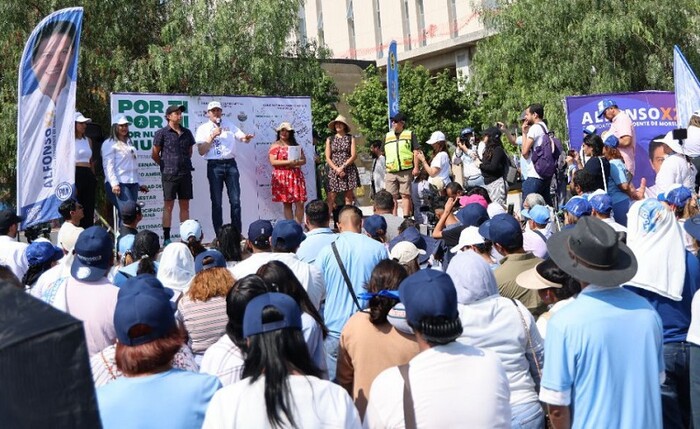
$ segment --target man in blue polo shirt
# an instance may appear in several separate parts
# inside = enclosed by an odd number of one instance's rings
[[[324,312],[324,319],[329,330],[329,334],[325,341],[329,375],[329,379],[333,380],[335,375],[338,347],[340,334],[347,321],[355,312],[359,310],[358,306],[364,306],[364,302],[358,301],[356,296],[365,291],[364,287],[369,280],[373,269],[381,260],[389,258],[386,247],[381,243],[362,233],[362,212],[355,206],[346,206],[339,214],[338,226],[340,233],[334,243],[323,248],[319,253],[314,263],[323,274],[326,286],[326,298]],[[346,282],[343,269],[347,274],[350,285]]]
[[[574,227],[553,235],[547,242],[550,257],[561,269],[581,283],[582,291],[574,302],[558,312],[549,321],[545,346],[546,360],[541,381],[540,400],[548,404],[550,419],[556,428],[662,428],[662,418],[660,385],[664,378],[663,334],[661,321],[657,313],[645,299],[619,286],[632,279],[637,270],[637,261],[631,249],[619,240],[614,230],[600,220],[586,215]]]

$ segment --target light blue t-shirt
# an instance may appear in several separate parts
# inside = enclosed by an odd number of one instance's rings
[[[324,312],[324,319],[331,335],[338,339],[346,322],[357,310],[335,257],[331,245],[327,245],[319,253],[314,263],[319,268],[323,274],[326,286],[326,298]],[[347,272],[356,295],[365,292],[364,288],[369,281],[372,271],[381,260],[389,258],[386,247],[381,243],[363,234],[351,232],[345,232],[340,234],[335,242],[341,259]],[[360,306],[366,306],[364,302],[360,300]]]
[[[627,176],[627,170],[622,160],[619,159],[609,160],[610,166],[610,178],[607,183],[608,189],[608,194],[611,198],[613,204],[615,204],[625,200],[629,200],[629,196],[620,189],[617,185],[628,183]]]
[[[313,263],[315,260],[321,249],[333,242],[338,236],[329,228],[316,228],[306,233],[306,238],[299,246],[296,252],[297,257],[302,261],[308,263]]]
[[[185,429],[201,427],[209,403],[214,394],[222,385],[215,376],[174,369],[160,373],[141,377],[122,377],[104,386],[97,389],[97,397],[103,429],[120,428],[141,429],[154,428]]]
[[[545,362],[541,384],[543,388],[558,392],[571,391],[572,428],[662,428],[660,374],[664,369],[662,324],[658,314],[645,299],[623,288],[603,288],[591,285],[584,289],[576,300],[555,314],[548,323],[545,345]]]

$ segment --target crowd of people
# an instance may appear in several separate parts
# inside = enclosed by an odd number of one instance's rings
[[[474,129],[464,129],[456,143],[459,150],[450,155],[445,134],[436,130],[428,141],[435,153],[426,158],[401,113],[393,118],[393,129],[372,150],[386,174],[375,185],[373,214],[366,217],[354,203],[353,189],[357,186],[356,147],[347,122],[341,115],[328,125],[335,134],[326,143],[326,158],[332,171],[328,201],[308,201],[299,166],[306,162],[289,123],[279,124],[277,140],[269,151],[275,200],[284,203],[284,219],[253,221],[242,235],[239,216],[219,226],[213,243],[204,243],[201,224],[187,217],[189,160],[194,146],[209,158],[211,190],[218,194],[238,174],[226,139],[246,141],[253,137],[220,121],[221,105],[209,104],[210,124],[194,133],[173,127],[158,134],[153,156],[164,171],[164,193],[180,200],[180,239],[161,243],[155,231],[139,230],[141,207],[135,196],[140,185],[129,178],[132,163],[124,119],[115,121],[112,138],[102,152],[114,158],[105,188],[120,210],[122,225],[116,238],[100,226],[81,227],[86,207],[80,200],[67,200],[58,211],[64,222],[54,243],[43,237],[26,244],[17,240],[20,219],[12,208],[0,211],[0,275],[3,287],[16,287],[82,322],[103,427],[344,427],[655,428],[700,427],[700,246],[700,218],[693,160],[684,153],[692,149],[672,133],[652,140],[667,156],[657,162],[656,148],[648,151],[657,176],[655,187],[634,186],[634,133],[613,101],[602,100],[599,113],[616,125],[607,133],[585,129],[582,153],[562,152],[547,129],[541,105],[530,105],[522,115],[521,159],[510,161],[503,148],[501,137],[518,142],[503,126],[486,129],[478,143]],[[420,227],[412,185],[420,174],[439,196],[434,228],[429,234]],[[572,179],[569,199],[561,201],[563,220],[556,209],[556,177],[546,177],[539,156],[561,164]],[[517,168],[524,177],[521,211],[508,213],[508,168]],[[169,124],[177,124],[183,108],[172,105],[167,112]],[[344,194],[345,204],[334,208],[336,194]],[[213,219],[221,222],[221,204]]]

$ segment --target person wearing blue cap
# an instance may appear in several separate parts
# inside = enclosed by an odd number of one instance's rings
[[[524,229],[523,236],[523,249],[527,252],[531,252],[539,258],[547,258],[547,252],[546,243],[551,234],[551,228],[546,228],[550,221],[550,213],[548,207],[541,205],[536,205],[530,208],[522,210],[520,214],[526,220],[528,227]]]
[[[619,147],[619,140],[614,134],[608,134],[604,141],[603,154],[610,164],[610,176],[608,182],[607,193],[611,196],[613,209],[613,214],[615,221],[624,226],[627,226],[627,215],[632,199],[638,200],[643,198],[643,191],[639,193],[631,181],[633,177],[624,163]]]
[[[686,221],[699,213],[698,207],[697,196],[692,194],[691,190],[683,186],[676,184],[665,194],[658,194],[658,200],[664,202],[674,214],[679,223],[683,226]],[[698,249],[692,236],[685,232],[684,235],[684,241],[686,249],[696,255]]]
[[[399,289],[400,300],[405,305],[406,317],[415,334],[421,352],[405,365],[384,370],[372,383],[364,424],[366,428],[415,427],[468,427],[511,428],[510,394],[506,375],[500,360],[492,351],[477,348],[455,341],[462,335],[462,323],[459,316],[457,294],[454,283],[447,274],[434,270],[422,270],[410,276],[401,282]]]
[[[25,254],[28,264],[28,269],[24,277],[21,279],[23,284],[28,288],[32,288],[41,275],[55,265],[64,255],[63,250],[47,241],[34,241],[25,249]]]
[[[611,126],[607,133],[617,136],[619,143],[619,148],[623,158],[625,165],[633,177],[635,172],[635,158],[636,144],[635,129],[632,121],[629,115],[624,111],[620,109],[615,101],[608,99],[602,99],[597,106],[597,118],[603,118],[611,122]]]
[[[381,243],[385,243],[388,241],[386,234],[387,227],[387,223],[383,216],[375,214],[370,216],[363,220],[363,228],[368,236]]]
[[[616,222],[612,216],[613,208],[612,200],[610,196],[602,191],[597,191],[590,195],[588,199],[591,207],[591,216],[598,218],[618,232],[627,232],[627,227]]]
[[[237,264],[231,270],[233,277],[239,279],[251,274],[255,274],[260,267],[270,261],[275,260],[285,263],[293,272],[308,294],[314,306],[318,309],[325,295],[325,286],[323,277],[319,269],[312,264],[302,261],[295,253],[306,237],[301,226],[294,220],[278,220],[272,228],[267,221],[255,221],[249,230],[249,239],[256,243],[267,236],[271,247],[272,252],[256,251],[255,246],[253,255]]]
[[[215,394],[207,411],[203,429],[243,427],[247,428],[286,427],[312,428],[317,427],[361,428],[361,421],[349,395],[342,387],[321,378],[321,372],[310,357],[302,332],[301,310],[293,298],[285,294],[271,292],[253,298],[246,307],[243,322],[243,334],[248,340],[249,345],[245,360],[241,382],[225,387]]]
[[[565,214],[564,221],[564,225],[563,229],[568,229],[573,227],[581,217],[590,215],[592,210],[591,206],[587,198],[582,196],[574,196],[567,202],[563,208],[562,208]]]
[[[168,290],[152,275],[141,275],[128,280],[120,290],[114,316],[117,339],[115,355],[117,368],[124,375],[97,390],[97,399],[104,429],[131,427],[151,427],[186,428],[201,427],[209,401],[222,384],[213,376],[172,368],[172,360],[184,344],[185,334],[177,324],[170,298],[173,292]]]

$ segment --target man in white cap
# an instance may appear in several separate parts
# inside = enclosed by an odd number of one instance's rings
[[[217,234],[223,223],[222,212],[222,196],[224,184],[226,185],[230,206],[231,223],[240,231],[242,227],[241,218],[239,170],[235,159],[236,149],[236,140],[247,143],[253,138],[255,134],[247,134],[242,131],[226,118],[222,118],[222,107],[219,101],[211,101],[207,107],[208,121],[198,127],[195,138],[199,153],[207,160],[207,176],[209,181],[213,227]]]
[[[529,228],[525,228],[523,234],[523,249],[527,252],[532,252],[537,258],[547,258],[547,248],[546,243],[551,234],[551,228],[546,228],[550,221],[550,213],[548,207],[541,205],[536,205],[530,208],[521,210],[521,215],[526,221]]]

